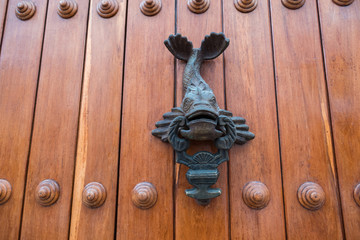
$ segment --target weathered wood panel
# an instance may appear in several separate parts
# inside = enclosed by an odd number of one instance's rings
[[[221,188],[222,193],[219,197],[212,199],[209,205],[204,207],[200,205],[192,198],[185,195],[185,189],[189,189],[193,188],[188,182],[186,178],[187,166],[176,164],[176,183],[175,194],[176,198],[175,225],[176,232],[175,239],[229,239],[229,233],[228,180],[227,167],[227,163],[224,163],[218,167],[220,175],[216,184],[212,187],[217,188]],[[221,1],[212,1],[207,11],[203,13],[199,14],[194,13],[189,10],[185,1],[177,1],[177,32],[187,37],[189,41],[192,41],[195,48],[199,48],[204,37],[212,32],[222,32],[222,5]],[[223,67],[223,59],[222,55],[217,58],[209,61],[205,61],[202,65],[201,75],[213,90],[220,108],[224,109],[224,90]],[[177,60],[177,70],[176,105],[180,107],[183,97],[183,90],[182,81],[185,62]],[[212,152],[217,150],[209,148],[209,143],[204,143],[194,142],[188,150],[192,154],[204,150]]]
[[[7,8],[8,0],[0,0],[0,54],[1,52],[1,46],[3,30],[4,25],[6,16],[6,12]]]
[[[119,1],[119,9],[116,15],[110,18],[103,18],[98,15],[97,10],[98,1],[91,1],[87,41],[82,95],[76,163],[71,221],[70,239],[114,239],[118,170],[118,158],[121,102],[124,43],[126,8],[126,1]],[[104,205],[98,208],[91,209],[82,203],[82,195],[84,186],[91,182],[99,182],[105,187],[107,195]]]
[[[250,13],[239,12],[234,6],[233,1],[224,1],[224,32],[230,40],[230,47],[225,53],[225,73],[227,109],[233,112],[234,116],[240,116],[246,119],[251,131],[255,134],[255,139],[242,146],[234,146],[230,151],[229,173],[230,177],[229,184],[230,197],[231,239],[285,239],[285,229],[279,148],[276,108],[273,64],[269,8],[269,1],[258,1],[257,7]],[[258,210],[251,209],[244,203],[242,195],[244,185],[251,181],[260,181],[266,185],[270,193],[270,202],[264,209]]]
[[[25,178],[29,148],[35,101],[42,44],[47,0],[41,0],[34,1],[37,6],[37,12],[29,21],[20,21],[15,15],[15,11],[18,1],[10,0],[4,33],[0,61],[0,179],[5,179],[9,181],[12,186],[12,194],[8,202],[0,206],[0,239],[18,239],[23,201]],[[7,1],[1,1],[0,12],[6,11],[1,7],[5,7]],[[2,20],[0,15],[0,25]]]
[[[157,138],[151,135],[151,131],[155,128],[155,123],[162,118],[162,114],[171,110],[174,100],[174,62],[163,43],[170,33],[174,33],[174,0],[163,0],[161,11],[156,15],[151,17],[143,15],[139,8],[140,1],[128,1],[127,34],[125,57],[123,100],[121,135],[119,190],[117,233],[117,239],[173,239],[173,152],[170,144],[165,144]],[[158,192],[157,203],[151,208],[147,210],[142,210],[134,206],[131,199],[131,192],[135,185],[143,181],[151,182],[156,188]]]
[[[312,0],[306,2],[300,9],[292,10],[284,7],[281,1],[271,1],[271,12],[274,43],[277,95],[283,178],[287,235],[289,239],[342,239],[341,217],[337,189],[337,183],[329,117],[327,96],[324,76],[316,1]],[[308,181],[318,183],[323,189],[326,197],[325,204],[322,208],[316,211],[307,210],[300,205],[297,196],[297,192],[300,185]],[[320,197],[320,192],[310,195],[311,199]]]
[[[346,239],[360,239],[360,207],[355,203],[353,195],[354,189],[360,182],[360,166],[359,162],[360,150],[360,50],[359,46],[360,34],[360,1],[355,1],[350,6],[344,7],[339,6],[330,1],[318,1],[324,51],[326,75],[328,86],[332,125],[339,181],[345,230]]]
[[[79,10],[74,17],[67,19],[61,18],[57,13],[58,1],[49,1],[47,20],[44,42],[41,68],[35,114],[34,125],[28,171],[21,235],[22,239],[68,239],[73,179],[80,99],[86,32],[88,8],[88,0],[78,0]],[[60,186],[60,197],[54,205],[47,207],[43,207],[35,201],[36,186],[44,179],[54,179]]]

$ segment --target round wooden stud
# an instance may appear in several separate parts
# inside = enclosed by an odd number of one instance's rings
[[[11,195],[12,191],[11,185],[8,181],[4,179],[0,179],[0,205],[6,203],[9,199]]]
[[[246,13],[253,11],[257,6],[257,0],[234,0],[234,4],[236,9],[241,12]]]
[[[306,182],[300,186],[297,193],[298,195],[298,199],[300,203],[304,208],[314,211],[319,209],[324,205],[325,201],[325,193],[321,186],[319,184],[311,182]]]
[[[137,184],[132,191],[132,201],[135,206],[141,209],[148,209],[154,206],[157,200],[157,191],[154,185],[148,182],[142,182],[138,184]]]
[[[297,9],[301,7],[305,4],[305,0],[282,0],[283,5],[288,8],[291,9]]]
[[[44,206],[49,206],[53,204],[58,200],[60,193],[60,188],[58,183],[54,180],[50,179],[45,179],[47,180],[44,180],[37,186],[35,194],[36,201],[41,205]]]
[[[60,0],[59,5],[58,3],[58,8],[57,12],[60,17],[67,19],[72,17],[77,13],[78,7],[77,3],[73,0]]]
[[[267,206],[270,200],[270,193],[266,185],[261,182],[255,181],[251,181],[246,184],[243,189],[243,193],[242,196],[244,201],[247,206],[253,209],[257,209],[258,210],[263,208]]]
[[[334,3],[340,6],[347,6],[353,3],[355,1],[353,0],[333,0]]]
[[[161,9],[162,6],[161,1],[162,0],[145,0],[140,3],[140,9],[143,14],[147,16],[153,16],[157,14]]]
[[[82,195],[82,200],[85,205],[90,208],[97,208],[103,205],[106,199],[107,195],[105,187],[100,183],[96,182],[92,182],[87,184],[84,188]]]
[[[97,7],[97,11],[100,16],[104,18],[110,18],[112,17],[118,12],[119,6],[118,2],[115,0],[102,0],[98,3]]]
[[[187,4],[190,11],[192,11],[194,13],[200,14],[205,12],[209,8],[210,2],[210,0],[188,0]]]
[[[21,20],[25,20],[24,21],[29,19],[34,15],[36,11],[36,7],[34,3],[30,1],[22,1],[18,3],[15,12],[16,16]]]
[[[353,195],[354,197],[354,199],[358,206],[360,207],[360,183],[355,187]]]

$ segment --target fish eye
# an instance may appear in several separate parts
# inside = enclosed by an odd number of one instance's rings
[[[185,112],[189,110],[193,102],[193,100],[189,98],[185,98],[182,105],[183,105],[183,109]]]
[[[216,99],[215,96],[212,96],[210,100],[209,101],[213,103],[216,103]]]

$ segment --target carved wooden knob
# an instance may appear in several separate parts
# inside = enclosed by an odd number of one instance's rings
[[[73,0],[61,0],[58,5],[58,9],[57,11],[58,15],[62,17],[63,18],[69,18],[73,17],[76,13],[78,9],[78,7],[77,3]]]
[[[12,191],[11,185],[8,181],[4,179],[0,179],[0,205],[6,203],[9,199],[11,195]]]
[[[333,0],[334,3],[340,6],[347,6],[353,3],[355,1],[353,0]]]
[[[353,195],[354,197],[354,199],[358,206],[360,207],[360,183],[355,187]]]
[[[270,200],[270,193],[266,185],[261,182],[255,181],[251,181],[253,182],[249,182],[244,186],[242,195],[245,203],[248,207],[255,209],[261,209],[267,206]]]
[[[102,184],[97,182],[91,182],[85,186],[82,195],[82,200],[85,205],[90,208],[97,208],[103,205],[106,199],[107,195],[106,190]]]
[[[311,182],[306,182],[300,186],[297,193],[298,195],[298,199],[301,205],[305,208],[312,211],[320,209],[324,204],[325,202],[325,193],[321,186],[319,184]]]
[[[132,201],[135,206],[141,209],[148,209],[154,206],[157,200],[157,191],[155,187],[155,186],[148,182],[142,182],[138,184],[137,184],[132,191]]]
[[[47,179],[40,182],[36,189],[35,197],[38,203],[43,206],[49,206],[53,204],[58,200],[60,193],[60,188],[58,183],[54,180],[50,179]]]
[[[140,9],[143,14],[148,16],[152,16],[157,14],[161,9],[162,6],[161,1],[162,0],[145,0],[140,3]]]
[[[36,8],[34,3],[30,1],[22,1],[18,3],[15,12],[16,16],[21,20],[27,20],[31,18],[35,13],[36,12]]]
[[[210,0],[188,0],[187,4],[190,11],[193,11],[191,12],[199,14],[204,12],[208,9],[210,4]]]
[[[305,0],[282,0],[283,5],[288,8],[291,9],[297,9],[301,7],[305,4]]]
[[[100,16],[104,18],[110,18],[112,17],[118,12],[119,6],[118,2],[115,0],[102,0],[98,3],[97,7],[97,11]]]
[[[234,0],[234,4],[237,10],[241,12],[246,13],[253,11],[257,6],[257,0]]]

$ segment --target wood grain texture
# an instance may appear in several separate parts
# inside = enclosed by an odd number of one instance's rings
[[[350,6],[344,7],[338,6],[331,2],[323,1],[319,1],[319,11],[325,59],[325,65],[329,94],[329,98],[337,166],[344,219],[345,233],[347,239],[360,239],[360,207],[357,206],[352,195],[355,187],[360,181],[360,166],[359,162],[360,156],[360,128],[359,124],[360,120],[360,50],[359,46],[360,32],[360,1],[355,1]]]
[[[271,10],[274,45],[277,93],[281,150],[287,234],[289,239],[342,239],[341,215],[337,190],[337,181],[329,118],[327,96],[323,68],[321,46],[317,13],[316,1],[311,0],[295,11],[285,8],[280,1],[271,1]],[[308,181],[318,183],[323,189],[326,196],[326,201],[323,207],[316,211],[310,211],[302,207],[297,200],[297,191],[300,185]]]
[[[151,134],[156,122],[161,119],[163,114],[171,110],[174,100],[174,62],[173,58],[166,48],[163,43],[170,33],[174,33],[174,0],[162,0],[162,9],[157,15],[150,17],[144,15],[139,8],[140,1],[128,1],[127,34],[124,75],[123,105],[122,116],[120,162],[119,191],[117,231],[117,239],[173,239],[173,152],[170,144],[165,144]],[[132,191],[136,184],[144,181],[152,183],[157,188],[158,196],[156,204],[148,210],[139,209],[133,204],[131,199]]]
[[[79,10],[76,15],[69,19],[63,19],[57,13],[58,1],[49,1],[41,68],[35,114],[33,132],[28,171],[21,235],[21,239],[68,239],[74,167],[79,110],[84,54],[84,47],[86,35],[88,0],[78,0]],[[60,195],[58,201],[52,206],[44,207],[37,203],[34,196],[37,185],[44,179],[53,179],[60,185]]]
[[[224,1],[224,31],[230,40],[229,48],[225,53],[225,74],[227,110],[232,111],[235,116],[240,116],[245,118],[250,129],[255,135],[255,139],[242,146],[234,146],[230,151],[229,173],[230,177],[230,195],[231,239],[285,239],[285,232],[281,175],[275,94],[271,39],[270,20],[268,6],[268,1],[258,1],[258,5],[254,11],[246,14],[238,12],[231,1]],[[254,210],[246,206],[242,198],[242,189],[249,181],[260,181],[268,187],[270,195],[269,205],[261,210]]]
[[[117,14],[110,18],[103,18],[98,15],[97,10],[98,1],[92,0],[90,11],[86,50],[84,75],[80,115],[75,174],[71,223],[70,239],[109,239],[114,238],[117,187],[119,135],[120,125],[123,61],[126,7],[126,1],[118,1],[119,7]],[[107,198],[103,206],[96,209],[90,209],[82,203],[82,194],[84,186],[90,182],[99,182],[106,188]]]
[[[220,176],[216,184],[212,187],[217,188],[221,188],[222,193],[219,197],[212,199],[209,205],[204,207],[200,205],[192,198],[185,195],[185,189],[189,189],[194,188],[188,182],[185,175],[188,169],[186,166],[177,164],[176,171],[175,205],[176,204],[175,219],[176,239],[229,239],[229,225],[228,186],[227,163],[223,163],[219,167]],[[212,1],[210,6],[207,11],[201,14],[196,14],[190,11],[185,1],[178,1],[177,10],[177,32],[187,37],[189,41],[192,41],[194,48],[199,48],[204,37],[212,32],[222,32],[222,14],[221,1]],[[220,108],[224,109],[224,92],[223,69],[223,58],[222,55],[217,58],[203,63],[201,69],[201,75],[213,90]],[[177,60],[177,67],[176,106],[180,106],[183,96],[183,90],[182,81],[185,62]],[[209,147],[209,143],[192,142],[188,152],[192,154],[203,150],[213,152],[217,151],[214,146]]]
[[[1,217],[0,218],[0,239],[18,239],[19,233],[24,192],[26,168],[27,162],[34,109],[43,35],[47,0],[41,0],[34,1],[38,8],[37,14],[31,20],[24,22],[18,19],[15,15],[15,9],[18,1],[10,0],[8,6],[8,11],[4,33],[0,61],[0,179],[4,178],[9,181],[12,186],[12,196],[6,204],[0,206]]]
[[[1,53],[1,48],[2,38],[3,30],[5,23],[6,13],[8,2],[8,0],[0,0],[0,55]]]

